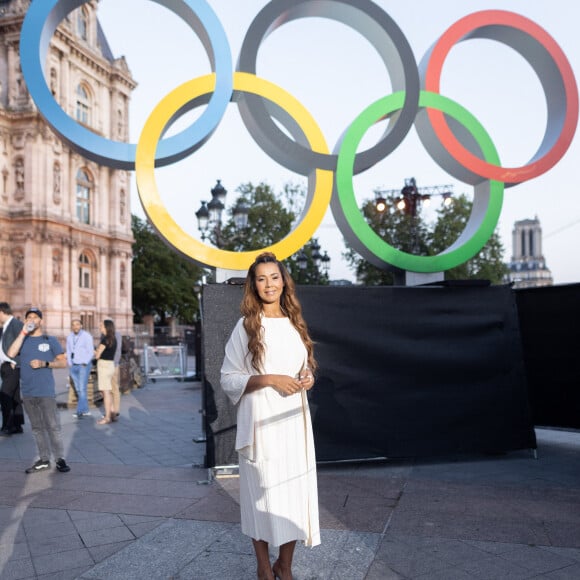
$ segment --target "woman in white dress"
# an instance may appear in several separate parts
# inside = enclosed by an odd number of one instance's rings
[[[256,258],[247,275],[241,309],[243,317],[238,321],[225,348],[225,357],[221,371],[221,386],[233,403],[238,405],[236,447],[239,459],[241,524],[242,532],[252,538],[257,560],[258,579],[292,580],[291,566],[296,541],[301,539],[308,547],[320,544],[315,456],[311,421],[306,392],[313,387],[316,364],[313,353],[313,346],[296,296],[294,283],[283,264],[271,253],[263,253]],[[272,567],[269,556],[269,545],[280,548],[278,558]]]

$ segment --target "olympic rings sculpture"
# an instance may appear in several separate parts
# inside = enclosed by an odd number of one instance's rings
[[[205,245],[182,230],[164,207],[155,181],[155,167],[170,164],[196,151],[212,136],[230,102],[235,102],[250,134],[268,155],[285,167],[308,178],[308,193],[301,219],[284,239],[268,248],[283,259],[298,251],[318,229],[329,203],[341,233],[364,258],[379,267],[428,273],[450,269],[470,259],[484,246],[498,224],[505,188],[544,174],[560,160],[570,146],[578,123],[578,90],[572,68],[556,41],[534,22],[518,14],[500,10],[485,10],[463,17],[447,29],[417,65],[406,37],[390,16],[371,0],[271,0],[256,16],[244,38],[235,73],[227,38],[218,18],[205,0],[154,0],[185,20],[202,42],[210,60],[212,73],[186,82],[172,91],[157,105],[146,122],[137,145],[111,141],[98,136],[73,121],[57,104],[47,86],[44,67],[50,40],[61,19],[88,0],[45,0],[31,3],[23,23],[20,45],[22,70],[28,89],[41,114],[61,138],[89,159],[118,169],[135,169],[140,200],[152,224],[171,245],[200,265],[244,271],[264,248],[246,252],[228,252]],[[330,153],[322,132],[307,110],[285,90],[255,75],[258,52],[266,37],[288,21],[315,16],[336,20],[354,29],[370,42],[381,58],[390,77],[393,93],[369,105],[348,127]],[[474,187],[473,209],[465,229],[454,244],[436,256],[415,256],[389,246],[368,226],[356,204],[352,178],[385,158],[400,145],[413,125],[429,155],[450,175]],[[439,94],[441,73],[447,56],[454,45],[474,37],[498,41],[517,51],[535,71],[545,94],[548,114],[545,134],[536,152],[525,166],[512,168],[502,166],[492,140],[478,121],[463,107]],[[184,113],[203,104],[208,106],[192,125],[171,138],[161,139],[172,123]],[[377,143],[366,151],[356,151],[367,128],[382,119],[388,119],[387,127]]]

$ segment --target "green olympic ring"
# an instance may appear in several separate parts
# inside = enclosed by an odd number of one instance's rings
[[[367,260],[379,268],[384,268],[386,263],[399,269],[423,273],[437,272],[447,270],[465,262],[477,253],[492,235],[499,220],[503,199],[504,183],[492,180],[484,180],[474,184],[474,199],[472,212],[464,230],[454,244],[439,254],[432,256],[420,256],[400,251],[383,240],[366,222],[356,202],[352,181],[354,162],[357,148],[368,128],[380,120],[400,110],[404,102],[404,92],[400,91],[378,100],[365,109],[353,122],[345,134],[340,147],[336,175],[336,186],[331,203],[334,218],[350,244]],[[472,114],[455,102],[439,94],[421,91],[418,107],[423,109],[418,116],[426,115],[425,107],[441,111],[453,119],[470,133],[487,163],[499,164],[498,153],[487,132]]]

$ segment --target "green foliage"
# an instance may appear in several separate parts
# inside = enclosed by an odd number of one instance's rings
[[[192,287],[202,278],[204,271],[163,242],[150,224],[132,214],[132,229],[135,240],[133,247],[132,274],[133,282],[132,288],[133,308],[136,322],[141,322],[145,315],[155,315],[162,325],[168,316],[179,318],[182,323],[190,323],[195,322],[199,308],[197,297]]]
[[[306,196],[305,190],[300,186],[287,183],[279,197],[268,184],[262,182],[255,186],[251,183],[242,184],[236,190],[238,196],[233,202],[227,219],[219,233],[213,232],[209,239],[220,248],[235,251],[244,251],[267,247],[281,240],[289,234],[293,224],[303,207]],[[295,281],[302,284],[328,284],[327,275],[319,275],[312,259],[312,248],[308,243],[303,249],[307,262],[306,269],[300,269],[296,255],[287,258],[284,262]],[[241,232],[237,230],[233,217],[233,208],[241,201],[249,208],[247,228]]]
[[[397,208],[398,195],[390,194],[385,198],[387,209],[382,212],[377,211],[374,200],[367,200],[362,207],[364,217],[375,233],[392,246],[404,252],[419,255],[429,255],[428,231],[421,217],[419,208],[416,216],[411,216]],[[393,285],[395,280],[393,270],[383,270],[373,265],[364,259],[351,247],[347,243],[347,249],[343,255],[350,267],[355,272],[357,280],[365,285]]]
[[[501,284],[510,271],[503,261],[504,247],[496,231],[477,254],[468,261],[446,272],[444,277],[448,280],[469,279],[483,279],[488,280],[493,284]],[[472,203],[462,194],[453,198],[453,203],[448,206],[443,206],[437,210],[438,219],[430,236],[431,249],[433,254],[439,253],[451,245],[459,236],[465,227],[471,213]]]
[[[417,255],[434,255],[449,247],[459,236],[466,224],[473,204],[464,194],[453,198],[453,203],[447,206],[443,205],[437,211],[436,223],[432,228],[428,228],[421,215],[421,206],[418,207],[416,216],[412,216],[396,208],[397,194],[390,194],[387,198],[387,209],[381,213],[376,210],[374,200],[367,200],[361,209],[367,222],[380,237],[399,250]],[[468,279],[486,279],[495,284],[502,283],[507,272],[507,268],[503,261],[504,248],[496,231],[478,254],[465,263],[445,272],[445,280]],[[351,247],[347,245],[347,249],[343,256],[356,275],[359,282],[365,285],[393,285],[395,273],[377,268],[364,259]]]
[[[213,241],[221,248],[234,251],[244,251],[268,246],[283,239],[290,231],[295,216],[278,198],[270,186],[262,182],[256,186],[249,183],[240,186],[235,190],[239,194],[231,208],[236,206],[238,201],[242,201],[249,208],[248,219],[248,226],[243,232],[239,232],[236,228],[233,217],[233,209],[229,209],[229,218],[223,226],[219,235],[213,234]]]

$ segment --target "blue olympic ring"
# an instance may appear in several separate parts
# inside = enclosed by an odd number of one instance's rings
[[[113,141],[98,135],[79,124],[66,113],[55,100],[46,82],[45,65],[49,44],[58,25],[68,13],[84,4],[87,0],[38,0],[31,3],[22,26],[20,44],[21,67],[30,95],[41,111],[46,120],[64,141],[83,155],[97,163],[120,169],[135,169],[136,144]],[[221,23],[214,12],[205,0],[154,0],[179,16],[191,27],[203,44],[217,78],[215,90],[204,113],[189,127],[179,133],[160,142],[155,159],[156,166],[167,165],[182,159],[196,150],[210,137],[220,122],[230,101],[233,89],[232,58],[228,40]]]

